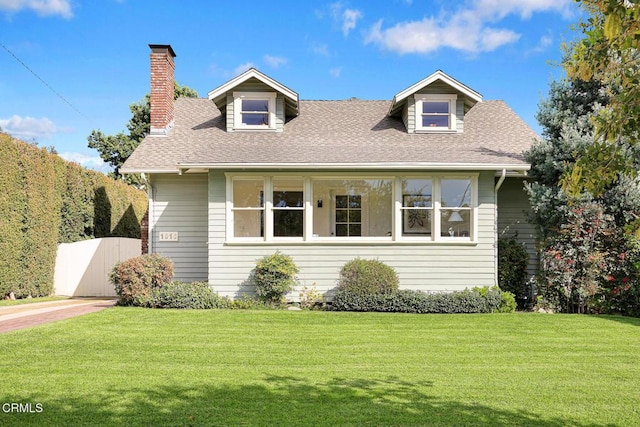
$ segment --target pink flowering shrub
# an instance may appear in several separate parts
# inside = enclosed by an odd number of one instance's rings
[[[545,307],[564,312],[580,313],[591,312],[631,314],[638,312],[638,286],[640,282],[635,262],[640,260],[637,239],[615,225],[614,217],[605,213],[601,205],[597,203],[587,203],[577,206],[572,206],[567,216],[567,221],[552,235],[546,239],[541,259],[542,273],[538,289],[539,303]]]

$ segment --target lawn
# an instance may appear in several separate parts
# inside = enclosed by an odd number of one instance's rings
[[[28,298],[12,300],[0,300],[0,307],[7,306],[11,306],[28,304],[42,302],[58,301],[61,300],[69,299],[69,297],[59,296],[51,296],[49,297],[44,297]]]
[[[269,426],[292,425],[414,426],[418,425],[541,426],[640,426],[640,319],[573,315],[511,314],[477,315],[422,315],[272,311],[195,311],[153,310],[120,307],[31,329],[0,334],[0,403],[32,403],[32,413],[0,412],[0,425],[252,425]]]

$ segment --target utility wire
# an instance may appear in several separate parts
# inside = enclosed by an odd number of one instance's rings
[[[81,116],[87,120],[91,120],[77,108],[69,101],[58,92],[49,84],[27,65],[19,58],[6,46],[0,41],[0,46],[5,50],[20,64],[26,69],[41,82],[58,97],[67,104],[75,111]]]

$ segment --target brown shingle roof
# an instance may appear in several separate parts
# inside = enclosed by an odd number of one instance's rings
[[[359,100],[325,101],[300,101],[300,115],[286,122],[284,132],[226,132],[224,118],[209,99],[181,98],[175,102],[175,126],[167,137],[147,137],[126,162],[122,171],[176,171],[179,164],[241,164],[252,165],[296,164],[311,163],[316,165],[381,164],[465,164],[526,166],[522,154],[537,136],[503,101],[486,101],[477,103],[464,117],[464,133],[431,133],[409,134],[401,120],[387,116],[390,102]]]

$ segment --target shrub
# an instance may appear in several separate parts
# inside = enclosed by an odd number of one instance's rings
[[[399,280],[397,274],[393,268],[378,260],[368,260],[357,258],[350,261],[343,266],[340,272],[338,283],[338,290],[348,292],[355,295],[387,294],[398,290],[399,284]]]
[[[529,289],[527,285],[527,268],[529,260],[529,255],[524,244],[518,241],[517,235],[507,238],[500,238],[498,241],[498,283],[501,290],[510,292],[514,295],[518,302],[519,307],[523,309],[530,295]]]
[[[501,292],[500,299],[500,305],[496,311],[502,313],[512,313],[516,311],[517,306],[516,299],[513,293],[509,292]]]
[[[167,258],[157,254],[146,254],[141,256],[132,258],[118,263],[115,265],[110,275],[110,280],[114,284],[116,292],[119,298],[119,304],[124,305],[143,305],[138,300],[142,301],[148,299],[151,295],[151,290],[162,286],[170,282],[173,275],[173,263]]]
[[[186,283],[175,281],[151,290],[149,298],[145,300],[142,298],[138,300],[140,305],[155,308],[197,309],[229,308],[232,301],[228,298],[220,296],[212,290],[206,282],[198,282]]]
[[[388,312],[421,313],[487,313],[499,311],[501,304],[501,290],[494,288],[479,288],[457,292],[429,294],[421,291],[409,290],[401,290],[389,293],[366,294],[359,294],[344,290],[337,290],[332,301],[331,309],[337,311],[365,311]]]
[[[296,283],[296,275],[299,270],[291,258],[278,251],[272,255],[264,257],[258,261],[254,273],[254,278],[256,293],[260,300],[270,303],[280,303],[284,300],[284,295],[292,290]]]
[[[300,308],[313,309],[317,305],[322,304],[323,300],[323,295],[319,293],[316,287],[316,283],[312,283],[311,287],[304,286],[299,293],[300,303]]]

